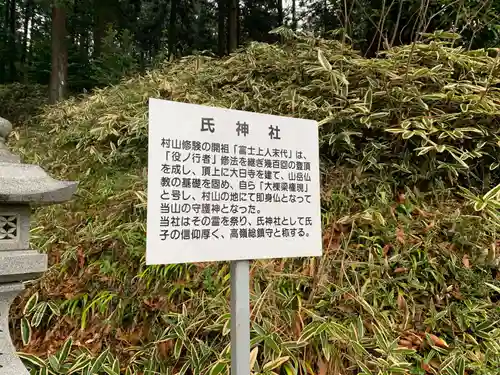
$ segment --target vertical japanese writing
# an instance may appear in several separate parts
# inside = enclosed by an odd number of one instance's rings
[[[214,142],[198,139],[161,138],[160,145],[164,155],[160,170],[160,177],[158,183],[161,189],[160,200],[160,240],[217,240],[277,238],[292,238],[309,237],[314,218],[306,215],[282,215],[274,213],[276,205],[307,205],[312,203],[311,178],[311,163],[303,149],[280,147],[281,129],[276,125],[269,125],[263,136],[277,142],[276,147],[266,147],[256,144],[249,144]],[[236,139],[245,140],[251,130],[251,122],[238,120],[235,124]],[[213,117],[201,117],[199,131],[204,132],[215,133],[217,124]]]

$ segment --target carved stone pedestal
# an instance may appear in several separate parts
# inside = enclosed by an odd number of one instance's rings
[[[9,284],[0,284],[0,375],[29,375],[29,373],[17,355],[15,348],[12,343],[9,331],[8,320],[9,310],[12,302],[24,288],[22,283],[11,283]]]

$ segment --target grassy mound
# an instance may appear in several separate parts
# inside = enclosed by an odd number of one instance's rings
[[[40,209],[33,233],[36,245],[48,252],[53,267],[27,295],[17,309],[15,324],[25,334],[17,342],[35,368],[46,368],[55,373],[84,368],[100,374],[226,374],[229,366],[229,292],[228,265],[224,263],[146,267],[144,263],[146,207],[147,99],[151,97],[320,120],[323,182],[322,197],[324,236],[324,257],[318,258],[253,262],[251,288],[253,369],[258,374],[403,374],[496,375],[500,366],[500,317],[497,231],[499,227],[498,200],[500,129],[499,59],[483,51],[467,52],[436,41],[393,49],[380,58],[368,60],[336,42],[300,36],[280,46],[256,44],[223,60],[192,56],[117,85],[96,92],[82,100],[71,100],[45,110],[14,146],[28,161],[39,163],[56,176],[81,181],[77,199],[69,205]]]

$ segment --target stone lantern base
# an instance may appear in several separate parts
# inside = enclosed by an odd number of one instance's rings
[[[10,307],[13,301],[24,289],[23,283],[11,283],[9,284],[1,284],[0,287],[0,375],[29,375],[29,373],[17,355],[9,333],[8,319]]]
[[[77,182],[59,181],[52,178],[39,166],[21,163],[19,157],[11,154],[6,145],[6,139],[12,129],[11,123],[0,117],[0,375],[30,375],[17,355],[9,333],[8,318],[10,305],[16,297],[24,288],[22,281],[38,278],[47,268],[47,254],[39,254],[36,250],[30,249],[30,217],[32,206],[60,203],[70,200],[77,188]]]

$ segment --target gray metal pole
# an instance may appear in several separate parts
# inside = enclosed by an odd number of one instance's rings
[[[249,260],[239,260],[237,261],[232,261],[230,270],[231,276],[231,375],[250,375],[250,306],[249,283]]]

